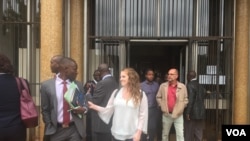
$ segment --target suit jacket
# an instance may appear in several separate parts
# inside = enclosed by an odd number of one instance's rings
[[[41,83],[41,90],[40,88],[41,94],[41,107],[43,118],[43,120],[45,124],[45,135],[51,135],[55,133],[57,129],[57,104],[56,89],[55,85],[56,85],[55,79],[54,78],[45,81]],[[72,120],[73,120],[78,131],[82,138],[84,138],[86,135],[86,130],[84,125],[84,121],[85,116],[83,116],[84,118],[79,118],[78,115],[72,113]],[[83,87],[83,86],[79,81],[75,81],[80,91],[84,94]]]
[[[179,82],[177,82],[176,98],[176,102],[172,113],[171,116],[174,118],[176,118],[183,114],[184,109],[186,106],[188,102],[188,98],[186,86],[183,84]],[[168,102],[166,95],[168,91],[168,89],[169,83],[167,82],[161,84],[157,94],[156,97],[158,103],[162,110],[163,114],[167,116],[170,115],[168,109],[167,104],[167,100]]]
[[[189,117],[192,119],[205,119],[205,106],[204,101],[206,92],[203,86],[199,84],[197,80],[193,80],[189,82],[188,81],[187,85],[188,95],[189,102],[185,110],[185,114],[189,114]]]
[[[98,82],[95,89],[92,98],[90,94],[87,95],[88,99],[94,103],[95,104],[103,107],[107,107],[106,106],[113,91],[119,87],[119,86],[114,77],[110,76]],[[97,112],[92,110],[91,113],[92,129],[94,132],[101,133],[111,133],[111,122],[108,124],[104,123],[100,118],[97,113]]]

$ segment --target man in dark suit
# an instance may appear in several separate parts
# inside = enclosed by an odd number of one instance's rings
[[[205,89],[199,83],[197,79],[196,78],[196,72],[194,71],[189,71],[187,75],[187,81],[188,79],[187,87],[188,93],[189,103],[188,103],[184,113],[185,113],[184,124],[184,135],[185,141],[202,141],[203,139],[204,120],[205,118],[205,107],[204,103],[205,93]]]
[[[74,109],[67,113],[63,110],[66,105],[68,110],[70,105],[64,104],[63,91],[66,91],[62,88],[68,87],[73,82],[75,82],[79,90],[82,94],[84,93],[83,89],[83,85],[79,82],[75,80],[77,73],[77,65],[74,60],[70,58],[64,57],[60,62],[60,66],[59,73],[56,77],[42,82],[41,87],[41,106],[43,118],[45,125],[45,135],[50,135],[50,141],[82,141],[85,136],[84,119],[79,117],[78,114],[83,114],[87,112],[87,106],[85,106],[85,101],[82,101],[83,106],[79,106],[78,108]],[[67,122],[65,124],[65,117],[63,116],[65,113],[68,114]]]
[[[105,107],[106,106],[111,95],[113,91],[119,87],[119,86],[115,79],[110,73],[108,64],[107,64],[104,63],[99,65],[98,70],[100,73],[101,80],[97,83],[96,87],[94,90],[93,96],[90,95],[92,94],[87,94],[88,99],[94,103],[94,104]],[[92,136],[93,141],[110,141],[112,140],[111,129],[111,123],[107,124],[106,124],[101,120],[96,111],[91,111],[92,129],[93,135]]]

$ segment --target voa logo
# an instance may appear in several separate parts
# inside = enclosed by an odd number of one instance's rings
[[[244,129],[226,129],[226,132],[228,136],[246,136],[246,133]]]

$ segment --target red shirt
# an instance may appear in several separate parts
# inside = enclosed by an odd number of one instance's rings
[[[169,113],[172,113],[173,111],[174,106],[176,102],[176,93],[177,85],[173,86],[169,85],[168,87],[167,94],[167,100],[168,98],[167,104]]]

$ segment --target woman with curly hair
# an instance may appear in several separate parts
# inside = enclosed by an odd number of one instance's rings
[[[144,92],[140,90],[140,81],[138,73],[132,68],[126,68],[121,71],[120,76],[120,83],[122,87],[119,89],[115,90],[112,94],[106,107],[101,107],[96,105],[89,101],[89,108],[96,110],[103,121],[108,124],[113,115],[112,121],[112,125],[111,132],[115,141],[140,141],[142,133],[147,133],[148,112],[148,108],[147,97]]]
[[[10,60],[9,61],[8,57],[0,53],[0,97],[1,95],[0,102],[0,141],[25,141],[26,139],[26,128],[22,122],[20,112],[20,95],[18,89],[18,88],[14,74],[13,67]]]

